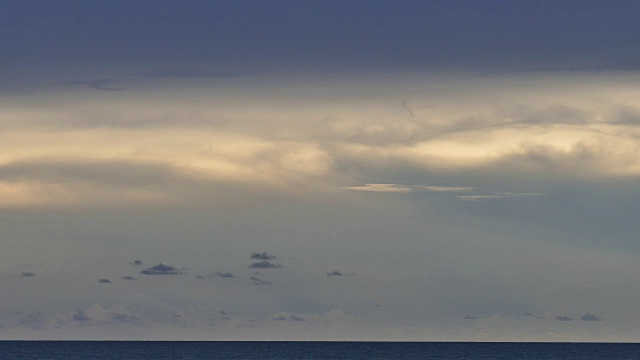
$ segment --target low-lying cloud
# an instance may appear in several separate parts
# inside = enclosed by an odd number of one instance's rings
[[[183,269],[176,268],[172,266],[165,265],[161,263],[159,264],[145,269],[139,272],[145,275],[184,275]]]
[[[283,267],[282,265],[278,263],[274,263],[270,261],[263,261],[257,262],[250,264],[249,268],[258,269],[278,269]]]
[[[273,255],[269,255],[268,253],[264,252],[260,253],[253,253],[250,258],[250,259],[263,260],[273,260],[277,259],[277,257]]]
[[[216,273],[211,273],[204,275],[197,275],[196,278],[199,279],[209,279],[216,278],[231,279],[235,277],[232,273],[224,272],[214,272]]]

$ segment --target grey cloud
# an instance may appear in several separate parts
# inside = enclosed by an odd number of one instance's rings
[[[150,267],[139,272],[142,274],[149,275],[180,275],[184,274],[180,269],[160,263],[160,264]]]
[[[290,314],[289,316],[289,320],[294,321],[304,321],[306,320],[302,317],[298,316],[295,314]]]
[[[124,280],[138,280],[138,279],[131,276],[122,276],[121,279]]]
[[[268,261],[259,261],[261,262],[257,262],[253,263],[249,266],[250,268],[263,269],[273,269],[282,268],[282,264],[275,263]]]
[[[135,324],[139,325],[142,324],[142,319],[139,318],[135,316],[119,313],[109,313],[109,315],[110,319],[116,322],[123,323],[131,324]]]
[[[101,283],[112,283],[109,279],[101,278],[103,279],[99,279],[98,282]]]
[[[276,317],[272,317],[272,320],[279,321],[306,321],[305,318],[299,316],[295,314],[289,314],[288,317],[283,316],[285,315],[280,315]]]
[[[580,316],[580,320],[585,321],[602,321],[603,319],[597,316],[590,313],[583,314],[585,315]]]
[[[33,327],[37,327],[43,324],[44,323],[44,319],[40,312],[33,312],[28,315],[24,316],[24,315],[19,318],[18,321],[19,324]]]
[[[139,266],[143,265],[143,262],[140,260],[135,260],[131,262],[130,263],[130,264],[135,266]]]
[[[226,78],[239,77],[245,74],[238,72],[214,71],[209,71],[182,69],[163,69],[161,70],[152,71],[139,74],[141,77],[161,79],[174,79],[213,78]]]
[[[35,277],[35,274],[32,272],[22,272],[21,277]]]
[[[214,272],[216,273],[211,273],[204,275],[197,275],[196,278],[201,279],[210,279],[215,277],[222,278],[234,278],[234,275],[230,273]]]
[[[271,284],[271,282],[263,280],[259,278],[255,277],[251,277],[250,279],[252,280],[255,285],[267,285]]]
[[[64,83],[71,85],[76,85],[102,91],[120,91],[123,89],[110,86],[111,84],[117,81],[114,79],[107,78],[103,79],[99,79],[82,81],[64,81]]]
[[[561,316],[556,316],[555,319],[559,321],[573,321],[574,319],[572,317],[564,315],[559,315]]]
[[[264,252],[260,253],[253,253],[250,258],[250,259],[265,260],[273,260],[277,259],[277,257],[273,255],[269,255],[268,253]]]
[[[468,320],[473,320],[477,319],[477,318],[467,314],[465,314],[463,318],[463,319]]]
[[[78,311],[71,316],[72,320],[80,322],[83,322],[91,320],[91,318],[82,311],[80,310]]]
[[[327,272],[326,275],[329,276],[343,276],[343,274],[341,272],[337,271],[333,271],[331,272]]]

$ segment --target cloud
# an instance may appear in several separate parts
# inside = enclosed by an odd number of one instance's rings
[[[138,279],[131,276],[122,276],[121,279],[124,280],[138,280]]]
[[[583,314],[585,315],[580,316],[580,320],[585,321],[602,321],[603,319],[597,316],[590,313]]]
[[[306,319],[293,313],[285,314],[287,313],[272,317],[271,319],[277,321],[306,321]]]
[[[276,269],[284,267],[281,264],[275,263],[268,261],[264,261],[256,262],[251,264],[248,268],[261,269]]]
[[[131,314],[116,313],[110,312],[109,314],[110,320],[113,320],[114,322],[132,324],[138,324],[138,325],[142,324],[142,319],[136,316],[130,315]]]
[[[571,321],[575,320],[571,317],[564,315],[559,315],[561,316],[556,316],[555,319],[559,321]]]
[[[234,278],[234,275],[230,273],[226,272],[227,273],[218,272],[214,272],[216,273],[211,273],[204,275],[197,275],[196,278],[201,279],[210,279],[215,277],[222,278],[226,278],[231,279],[229,278]]]
[[[289,320],[294,321],[305,321],[305,318],[299,316],[295,314],[290,314],[289,316]]]
[[[109,279],[101,278],[103,279],[99,279],[98,282],[102,284],[107,283],[112,283]]]
[[[463,317],[464,320],[476,320],[477,318],[467,314],[466,313]]]
[[[106,79],[99,79],[83,81],[64,81],[64,83],[71,85],[77,85],[85,87],[96,90],[105,91],[120,91],[123,89],[110,86],[111,84],[117,81],[114,79],[104,78]]]
[[[86,313],[80,310],[76,311],[71,317],[72,320],[78,322],[83,322],[90,321],[91,319]]]
[[[250,258],[250,259],[265,260],[273,260],[277,259],[277,257],[273,255],[269,255],[268,253],[264,252],[260,253],[253,253]]]
[[[180,269],[160,263],[160,264],[150,267],[140,271],[141,274],[150,275],[182,275],[185,273]]]
[[[394,184],[366,184],[363,186],[359,186],[345,187],[339,188],[343,190],[360,191],[365,192],[388,193],[408,193],[412,192],[412,188],[404,185]]]
[[[455,192],[469,192],[475,190],[475,188],[473,187],[451,186],[440,186],[420,185],[413,186],[420,189],[424,189],[433,192],[442,192],[446,193]]]
[[[205,78],[231,78],[243,76],[244,74],[239,72],[211,71],[207,71],[188,69],[163,69],[161,70],[152,71],[139,74],[140,76],[144,77],[162,79],[170,79],[175,78],[182,79]]]
[[[379,184],[366,184],[362,186],[344,187],[340,190],[347,190],[369,192],[394,193],[406,194],[407,193],[424,191],[445,193],[468,192],[473,191],[475,187],[449,186],[417,185],[403,185],[390,183],[384,184],[377,183]]]
[[[271,283],[271,282],[263,280],[259,278],[255,277],[250,277],[250,281],[251,279],[255,285],[270,285]]]
[[[35,277],[35,274],[32,272],[22,272],[21,275],[21,277]]]
[[[525,198],[541,196],[545,194],[539,193],[512,193],[506,192],[504,193],[499,193],[488,195],[459,195],[458,198],[462,200],[469,201],[497,200],[511,198]]]
[[[331,272],[327,272],[326,275],[329,276],[343,276],[343,274],[341,272],[337,271],[333,271]]]
[[[130,261],[130,265],[139,266],[143,265],[143,262],[140,260],[135,260],[131,262]]]

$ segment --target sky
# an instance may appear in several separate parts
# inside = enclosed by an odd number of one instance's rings
[[[640,210],[640,37],[640,3],[633,1],[161,1],[8,1],[0,2],[0,212],[0,339],[491,341],[579,341],[634,342],[640,340],[640,245],[637,234]]]

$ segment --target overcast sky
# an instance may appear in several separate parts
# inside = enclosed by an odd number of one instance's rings
[[[637,341],[640,337],[640,244],[637,231],[640,220],[640,21],[640,3],[633,1],[216,1],[19,1],[0,2],[0,290],[0,339],[30,339],[574,341]]]

